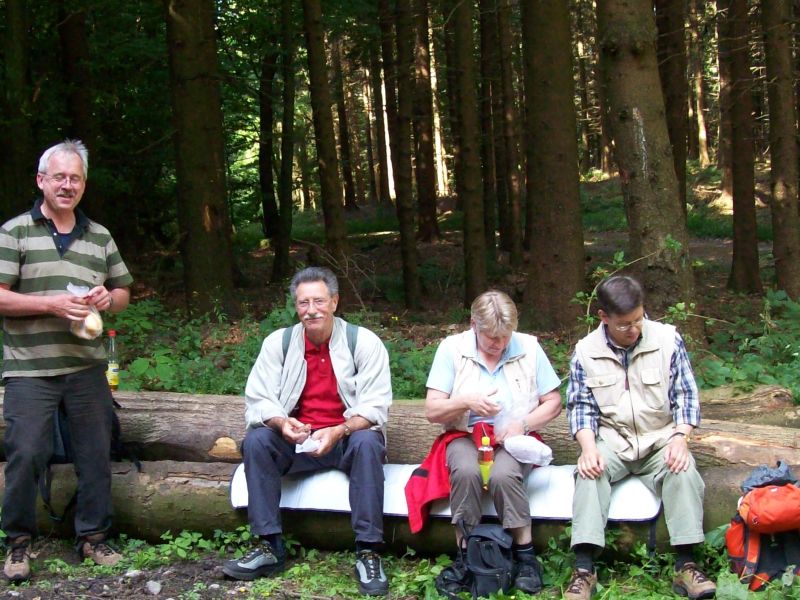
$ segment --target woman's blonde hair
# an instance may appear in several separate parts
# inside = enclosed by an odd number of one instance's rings
[[[490,336],[494,337],[502,335],[509,335],[518,328],[518,313],[514,302],[506,293],[496,290],[490,290],[478,296],[471,305],[471,319],[478,331],[485,333]]]

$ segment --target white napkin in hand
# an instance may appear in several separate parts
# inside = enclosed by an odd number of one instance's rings
[[[320,447],[321,443],[320,441],[309,437],[301,444],[296,444],[296,453],[312,452],[316,450]]]
[[[553,459],[553,453],[551,448],[534,437],[525,435],[516,435],[505,439],[503,443],[504,448],[519,462],[541,466],[545,466],[551,463]]]

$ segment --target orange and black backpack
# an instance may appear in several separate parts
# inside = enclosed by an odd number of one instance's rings
[[[790,565],[794,565],[794,572],[800,575],[800,489],[787,465],[779,461],[777,468],[770,468],[765,465],[757,468],[745,481],[742,487],[745,493],[740,500],[738,509],[726,533],[726,543],[731,570],[739,576],[741,581],[748,584],[750,590],[757,591],[763,587],[771,580],[780,577]]]

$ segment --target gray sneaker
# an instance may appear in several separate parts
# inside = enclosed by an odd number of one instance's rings
[[[388,580],[384,571],[380,555],[373,550],[366,549],[358,552],[355,567],[355,574],[357,579],[360,592],[365,595],[374,596],[382,596],[388,594]]]
[[[224,574],[229,578],[238,580],[251,581],[257,578],[275,575],[285,569],[285,555],[276,553],[271,544],[266,541],[262,541],[243,558],[226,561],[222,569]]]

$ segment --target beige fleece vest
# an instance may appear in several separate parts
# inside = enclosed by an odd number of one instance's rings
[[[644,320],[642,337],[630,356],[627,372],[612,349],[608,347],[602,325],[579,342],[576,347],[577,357],[586,374],[585,383],[591,390],[599,408],[600,414],[598,435],[624,460],[638,460],[664,445],[675,428],[668,395],[670,382],[670,365],[675,343],[675,326]]]

